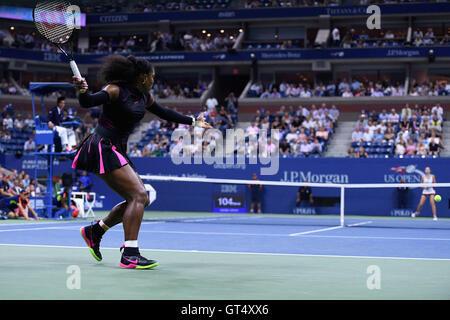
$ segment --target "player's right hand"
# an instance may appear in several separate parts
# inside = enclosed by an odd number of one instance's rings
[[[74,76],[72,77],[73,83],[77,91],[82,92],[86,92],[88,88],[88,85],[85,79],[86,78],[80,78],[76,76]]]

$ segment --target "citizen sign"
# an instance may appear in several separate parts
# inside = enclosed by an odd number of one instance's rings
[[[112,23],[123,22],[127,22],[128,20],[128,15],[115,15],[111,16],[102,16],[98,19],[102,23]]]

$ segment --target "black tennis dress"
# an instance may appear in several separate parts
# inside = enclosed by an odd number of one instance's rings
[[[99,101],[103,103],[102,111],[95,131],[84,140],[78,148],[72,166],[73,169],[85,170],[97,174],[106,174],[112,171],[128,164],[136,171],[135,167],[127,154],[127,144],[129,136],[143,118],[147,110],[164,119],[177,123],[192,124],[192,117],[182,115],[171,110],[160,106],[155,102],[149,107],[150,94],[143,94],[134,86],[129,85],[125,83],[116,84],[120,90],[119,97],[113,102],[108,102],[109,98],[108,93],[103,90],[95,94],[90,94],[86,93],[79,96],[80,105],[85,108],[89,108],[99,104]]]

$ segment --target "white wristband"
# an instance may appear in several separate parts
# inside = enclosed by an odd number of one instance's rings
[[[195,126],[196,124],[196,120],[194,116],[191,116],[192,120],[192,124],[190,125]]]

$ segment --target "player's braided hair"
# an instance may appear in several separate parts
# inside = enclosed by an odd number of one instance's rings
[[[145,59],[141,58],[137,58],[131,55],[127,57],[120,55],[108,55],[104,60],[100,73],[104,81],[108,83],[125,82],[131,83],[135,84],[140,74],[148,74],[153,70],[153,66]]]

